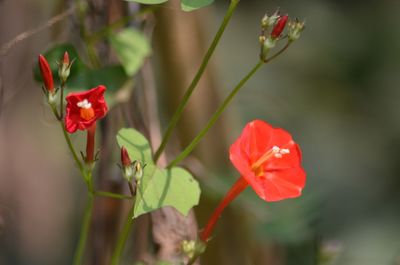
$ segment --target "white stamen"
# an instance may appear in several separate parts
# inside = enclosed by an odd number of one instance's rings
[[[272,149],[273,152],[276,153],[280,151],[280,148],[277,146],[273,146]]]
[[[278,158],[282,158],[284,154],[289,154],[290,152],[290,150],[288,149],[282,149],[277,146],[273,146],[272,148],[272,152],[273,152],[275,157]]]
[[[84,100],[77,103],[77,106],[81,108],[87,109],[91,108],[91,103],[86,99],[84,99]]]

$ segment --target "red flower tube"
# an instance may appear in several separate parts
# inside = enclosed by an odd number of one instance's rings
[[[65,128],[69,133],[73,133],[77,130],[87,130],[86,162],[93,162],[94,158],[94,142],[96,126],[96,121],[104,117],[108,110],[104,97],[104,94],[106,87],[101,85],[84,92],[74,93],[70,93],[66,98],[67,103],[66,107]]]
[[[45,87],[49,92],[49,93],[53,94],[55,93],[53,77],[51,69],[47,61],[43,55],[39,55],[38,62],[41,75]]]
[[[210,236],[215,224],[225,207],[233,200],[249,185],[251,186],[261,199],[271,202],[300,196],[301,192],[305,185],[306,175],[301,165],[301,152],[299,147],[293,140],[290,134],[283,129],[275,128],[260,120],[256,120],[247,124],[239,138],[230,146],[230,160],[242,176],[239,179],[228,192],[211,217],[206,227],[199,236],[205,243]]]
[[[271,33],[271,37],[274,39],[279,38],[281,34],[285,27],[288,20],[288,15],[287,15],[280,17],[278,21],[273,29]]]

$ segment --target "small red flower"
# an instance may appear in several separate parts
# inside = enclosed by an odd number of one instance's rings
[[[242,133],[235,143],[230,146],[230,160],[242,176],[261,198],[267,201],[276,201],[300,196],[303,188],[305,185],[306,175],[301,165],[301,152],[299,147],[293,140],[290,134],[284,130],[279,128],[274,128],[268,124],[260,120],[256,120],[247,124]]]
[[[54,84],[52,72],[50,67],[47,61],[43,55],[39,55],[38,61],[42,79],[45,87],[51,94],[54,94],[55,90],[54,89]]]
[[[101,85],[97,87],[84,92],[74,93],[70,93],[66,98],[67,104],[66,108],[65,125],[66,130],[70,133],[72,133],[79,129],[80,130],[85,130],[90,128],[97,120],[102,118],[107,114],[108,108],[104,98],[105,86]]]
[[[288,20],[288,15],[287,15],[280,17],[278,21],[273,29],[271,33],[271,37],[274,39],[279,38],[281,34],[285,27]]]

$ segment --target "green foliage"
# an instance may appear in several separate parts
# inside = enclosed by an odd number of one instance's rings
[[[137,196],[135,206],[134,217],[137,217],[141,215],[155,210],[165,206],[172,206],[184,215],[187,215],[190,209],[194,206],[198,204],[200,195],[200,190],[198,182],[192,177],[190,173],[182,168],[177,167],[170,169],[159,169],[154,166],[145,168],[145,171],[143,179],[138,188]]]
[[[129,28],[131,29],[126,29],[116,34],[111,35],[109,38],[111,46],[115,51],[124,68],[127,75],[131,76],[135,74],[139,70],[143,63],[145,58],[150,55],[151,51],[149,42],[145,36],[139,31]]]
[[[187,11],[187,12],[195,10],[209,5],[215,1],[213,0],[181,0],[181,7],[183,11]],[[128,1],[135,2],[145,4],[160,4],[165,2],[168,0],[125,0]]]
[[[176,167],[169,169],[163,169],[157,168],[152,159],[151,149],[148,140],[140,133],[133,129],[127,129],[125,128],[120,130],[117,136],[117,141],[120,147],[124,146],[127,150],[131,159],[140,161],[146,164],[144,171],[144,176],[138,184],[137,196],[135,201],[134,218],[144,214],[166,206],[171,206],[184,215],[187,215],[189,210],[199,202],[200,192],[199,184],[192,176],[189,172],[182,168]]]
[[[181,0],[181,6],[182,10],[189,12],[209,5],[213,3],[214,0]]]

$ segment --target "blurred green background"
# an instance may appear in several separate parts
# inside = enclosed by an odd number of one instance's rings
[[[291,16],[306,20],[306,29],[299,40],[279,58],[262,68],[246,85],[224,115],[222,129],[226,138],[222,139],[224,156],[215,161],[207,161],[207,154],[222,153],[207,142],[214,136],[209,136],[200,147],[199,158],[209,170],[201,180],[203,190],[201,206],[195,208],[200,228],[224,193],[238,176],[228,160],[227,147],[237,138],[245,124],[254,119],[262,119],[290,131],[302,149],[304,166],[307,173],[307,185],[301,198],[275,203],[262,202],[250,188],[225,212],[218,225],[215,234],[203,259],[203,264],[307,265],[320,264],[359,265],[400,265],[399,155],[397,150],[400,146],[400,19],[400,2],[394,0],[370,1],[306,0],[301,1],[243,0],[229,25],[212,61],[217,81],[217,99],[221,100],[258,59],[258,39],[260,18],[267,12],[271,13],[278,7]],[[58,130],[44,106],[38,84],[32,80],[32,68],[39,54],[56,42],[73,39],[74,34],[68,21],[37,34],[13,47],[7,55],[0,57],[1,80],[0,133],[0,265],[69,264],[77,235],[84,191],[79,179],[69,175],[76,174]],[[62,10],[57,1],[1,0],[0,5],[0,41],[2,45],[20,33],[43,23]],[[188,14],[201,13],[201,24],[205,30],[204,47],[208,46],[225,12],[228,1],[219,0],[208,8]],[[162,124],[166,124],[171,111],[163,79],[157,76]],[[159,75],[163,77],[163,69],[159,59],[160,44],[155,39],[154,52]],[[210,110],[210,106],[202,105],[193,111]],[[192,126],[201,128],[203,121],[194,121]],[[167,9],[172,15],[180,10],[161,7]]]

